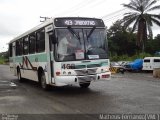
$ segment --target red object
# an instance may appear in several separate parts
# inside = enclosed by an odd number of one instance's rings
[[[56,72],[56,75],[59,76],[60,74],[60,72]]]
[[[108,74],[104,74],[106,75],[102,75],[102,78],[109,78],[111,76]]]

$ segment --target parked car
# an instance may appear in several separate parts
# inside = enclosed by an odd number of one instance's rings
[[[123,66],[122,66],[117,62],[111,62],[110,67],[112,68],[116,68],[114,69],[116,73],[120,73],[118,72],[124,73],[125,70]]]
[[[160,55],[160,51],[156,51],[155,54],[156,55]]]
[[[134,60],[134,61],[129,63],[125,65],[124,64],[125,70],[130,71],[138,71],[142,70],[143,64],[143,59],[138,59]]]
[[[131,62],[132,61],[119,61],[118,64],[123,67],[127,64]]]

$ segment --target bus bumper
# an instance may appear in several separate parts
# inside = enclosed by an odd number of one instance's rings
[[[81,83],[90,82],[102,81],[106,81],[111,79],[111,72],[104,72],[106,73],[102,73],[93,75],[79,76],[56,76],[55,79],[55,85],[58,86],[72,85]]]

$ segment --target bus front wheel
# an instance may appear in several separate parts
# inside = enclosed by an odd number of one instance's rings
[[[43,72],[42,71],[40,79],[41,87],[45,90],[49,90],[49,86],[47,85],[46,80],[45,73]]]
[[[23,80],[22,76],[21,78],[21,73],[19,67],[17,70],[17,75],[19,82],[22,82]]]
[[[90,84],[90,82],[88,83],[81,83],[79,84],[81,88],[88,88]]]

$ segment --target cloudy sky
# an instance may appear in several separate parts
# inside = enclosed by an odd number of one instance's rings
[[[40,24],[40,20],[44,20],[39,18],[41,16],[54,17],[71,16],[88,17],[92,17],[103,18],[107,27],[109,27],[115,21],[118,19],[123,17],[124,12],[126,12],[126,11],[121,4],[124,3],[129,3],[130,0],[0,0],[0,52],[5,51],[6,51],[8,47],[7,44],[10,40],[28,30],[34,27],[39,24]],[[157,34],[158,30],[157,31],[155,27],[154,34]]]

